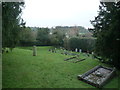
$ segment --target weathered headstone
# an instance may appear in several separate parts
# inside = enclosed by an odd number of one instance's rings
[[[95,52],[92,52],[92,56],[94,53]]]
[[[37,54],[36,46],[33,46],[33,56],[36,56]]]
[[[79,50],[76,48],[75,51],[76,52]]]
[[[80,48],[79,50],[80,54],[82,51]]]
[[[92,59],[94,59],[94,52],[92,52]]]

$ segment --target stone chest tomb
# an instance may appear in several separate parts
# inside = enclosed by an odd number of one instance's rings
[[[100,65],[98,66],[97,66],[94,68],[81,75],[78,75],[77,77],[78,79],[83,81],[96,87],[100,88],[104,86],[108,81],[109,80],[115,75],[115,68],[112,68],[104,67]]]

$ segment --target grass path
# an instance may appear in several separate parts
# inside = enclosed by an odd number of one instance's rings
[[[96,88],[77,79],[77,75],[82,74],[89,70],[97,65],[101,64],[99,61],[91,59],[92,58],[87,57],[87,58],[88,59],[78,63],[73,63],[65,61],[63,60],[69,57],[71,56],[64,55],[57,53],[52,53],[47,50],[51,47],[37,47],[37,56],[32,56],[32,52],[31,48],[16,48],[12,51],[14,52],[6,53],[4,53],[2,57],[2,67],[3,71],[2,75],[3,81],[2,79],[3,87],[4,88]],[[118,86],[118,77],[114,77],[106,86],[105,84],[105,88],[117,88]],[[86,57],[81,54],[81,57]]]

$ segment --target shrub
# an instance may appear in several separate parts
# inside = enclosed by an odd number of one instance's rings
[[[69,44],[68,42],[69,46],[68,44],[70,50],[75,50],[75,48],[82,49],[83,52],[87,52],[86,51],[92,52],[94,50],[95,40],[94,38],[70,38],[69,40]]]

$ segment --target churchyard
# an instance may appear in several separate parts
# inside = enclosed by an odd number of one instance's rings
[[[56,2],[53,0],[49,2],[41,2],[44,0],[39,0],[35,3],[34,0],[23,0],[23,2],[5,2],[1,2],[2,17],[0,17],[2,21],[1,36],[0,40],[1,44],[0,49],[0,56],[2,56],[1,62],[2,80],[2,88],[63,88],[91,88],[99,89],[103,88],[108,88],[112,90],[120,89],[120,63],[119,65],[120,57],[120,25],[119,27],[120,19],[120,0],[114,0],[110,3],[104,2],[106,0],[100,0],[98,4],[94,0],[88,1],[88,4],[79,0],[75,1],[74,0],[66,1],[62,0]],[[111,0],[107,0],[108,2]]]
[[[95,67],[101,65],[105,67],[109,67],[113,68],[112,66],[101,63],[98,59],[94,58],[93,58],[92,54],[83,53],[81,50],[77,52],[76,51],[69,51],[64,49],[51,47],[47,46],[43,46],[39,47],[36,47],[36,55],[33,51],[33,47],[18,47],[14,49],[11,53],[3,53],[2,57],[3,61],[3,68],[2,66],[3,71],[2,76],[3,74],[2,80],[3,78],[3,88],[96,88],[95,86],[87,83],[83,80],[79,80],[78,76],[81,76],[86,75],[84,78],[88,77],[87,74],[91,75],[93,75],[91,77],[95,76],[96,75],[97,78],[101,78],[103,76],[99,76],[102,74],[91,74],[97,72],[97,68],[95,72],[95,68],[92,73],[91,70]],[[111,80],[108,80],[102,88],[118,88],[118,81],[119,77],[118,78],[119,72],[120,71],[116,70],[116,75],[113,75],[115,76],[108,78]],[[111,69],[110,71],[106,69],[106,71],[104,70],[105,72],[109,72],[110,74]],[[86,74],[86,72],[90,72],[89,73]]]

